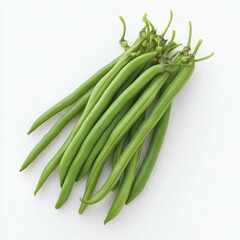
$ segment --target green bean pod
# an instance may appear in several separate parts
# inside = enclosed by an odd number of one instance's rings
[[[100,120],[95,124],[93,128],[89,133],[78,152],[75,158],[70,167],[66,177],[61,191],[57,202],[55,207],[59,208],[65,203],[68,198],[70,194],[75,180],[79,172],[86,160],[88,156],[96,141],[109,124],[111,121],[122,108],[126,102],[127,102],[132,98],[155,76],[161,72],[166,71],[166,65],[158,65],[150,68],[146,71],[123,92],[110,106],[107,110],[102,116]],[[127,113],[129,116],[129,112],[133,115],[129,121],[132,125],[145,109],[151,102],[154,95],[154,90],[150,91],[150,90],[145,92],[145,94],[142,98],[141,107],[132,109]],[[164,72],[161,82],[160,80],[154,87],[156,92],[157,87],[162,84],[163,84],[167,77]]]
[[[122,179],[120,183],[119,189],[115,198],[112,204],[104,221],[104,225],[118,215],[125,204],[128,198],[137,169],[141,155],[142,149],[142,144],[135,152],[132,158],[127,166]],[[144,119],[145,117],[145,113],[143,113],[133,126],[130,131],[130,137],[132,138],[137,130]]]
[[[63,149],[63,153],[64,155],[67,148],[68,148],[75,136],[81,128],[85,120],[88,116],[89,114],[97,103],[101,96],[105,90],[105,87],[99,88],[98,85],[103,79],[106,80],[106,79],[112,81],[123,67],[131,60],[126,58],[125,60],[118,64],[118,63],[100,80],[93,90],[93,91],[90,97],[82,115],[77,124],[76,131],[75,130],[73,135],[72,133],[70,137],[69,135],[69,141],[67,140],[64,144]],[[64,167],[60,168],[59,169],[60,181],[60,185],[62,186],[65,176],[66,172],[64,172],[68,170],[68,168],[65,168],[63,169],[67,169],[63,171],[60,170]],[[68,160],[63,160],[64,163],[66,161],[68,165]],[[62,162],[61,160],[60,167]],[[74,150],[77,151],[77,150],[78,149]]]
[[[97,156],[101,150],[108,138],[111,133],[111,132],[117,124],[126,113],[132,105],[132,101],[129,101],[122,110],[113,120],[96,143],[87,159],[79,173],[77,177],[76,181],[78,181],[89,172]],[[142,67],[141,67],[132,74],[129,78],[119,89],[114,96],[112,100],[113,101],[115,101],[123,92],[125,90],[130,86],[140,73],[140,72],[144,72],[146,70],[150,67],[149,63]]]
[[[127,141],[128,137],[128,133],[124,135],[122,139],[115,148],[114,151],[113,155],[112,166],[114,167],[122,152]]]
[[[107,88],[96,104],[88,114],[79,130],[76,135],[71,142],[63,156],[63,157],[60,163],[59,170],[59,174],[61,183],[63,183],[69,168],[82,143],[89,132],[94,125],[108,106],[117,90],[119,89],[124,82],[129,78],[131,74],[135,71],[141,66],[152,59],[157,55],[157,52],[151,52],[142,55],[133,60],[123,68]],[[94,88],[93,92],[96,89]]]
[[[82,120],[80,119],[75,126],[71,132],[67,139],[58,151],[45,167],[43,170],[39,180],[36,188],[34,192],[36,196],[36,194],[48,178],[50,175],[56,168],[59,164],[66,149],[77,132],[81,125]],[[131,83],[131,78],[130,81],[122,85],[123,89],[128,86],[129,83]],[[136,79],[134,75],[132,79]],[[119,89],[119,90],[121,94],[121,89]],[[126,86],[123,85],[127,84],[126,85]]]
[[[118,114],[104,132],[97,142],[94,147],[83,166],[79,173],[77,178],[76,181],[78,181],[90,171],[93,164],[100,151],[101,151],[103,147],[110,135],[112,131],[115,127],[117,124],[122,118],[130,108],[132,105],[131,101],[129,101],[124,107],[124,109],[118,113]]]
[[[151,112],[143,122],[140,127],[136,133],[121,156],[121,157],[112,171],[104,184],[97,193],[90,198],[83,198],[82,201],[86,204],[93,204],[99,201],[104,198],[114,185],[119,179],[130,160],[134,153],[134,150],[138,148],[142,143],[147,135],[154,127],[160,119],[171,103],[173,99],[191,76],[194,70],[194,63],[190,63],[184,66],[183,66],[179,73],[159,99]],[[119,131],[122,131],[122,128],[119,128]]]
[[[147,153],[143,160],[140,168],[134,180],[134,182],[127,201],[126,200],[126,204],[128,204],[140,194],[144,188],[150,176],[153,169],[158,156],[165,136],[169,121],[170,117],[171,108],[171,104],[153,130],[153,134],[152,134],[150,143],[148,148]],[[164,84],[160,91],[160,97],[166,89],[173,80],[176,77],[180,70],[180,66],[177,66],[171,74],[170,76]],[[174,62],[175,63],[180,63],[181,61],[180,55]]]
[[[112,69],[117,62],[119,60],[120,56],[119,57],[115,59],[98,71],[90,78],[85,82],[69,95],[50,108],[50,109],[45,112],[39,117],[38,117],[32,125],[28,133],[29,134],[32,132],[42,124],[56,114],[69,106],[79,99],[82,96],[90,89],[97,84],[98,81]]]
[[[36,158],[52,141],[61,131],[73,118],[83,110],[90,96],[91,92],[91,90],[90,90],[77,100],[69,110],[61,117],[57,120],[57,121],[49,131],[40,141],[32,150],[24,162],[20,169],[20,171],[21,171],[28,167]]]
[[[42,174],[41,175],[37,186],[35,192],[36,193],[44,183],[52,172],[53,172],[60,162],[63,155],[68,146],[71,142],[73,138],[74,137],[81,126],[84,119],[84,112],[85,114],[85,118],[87,115],[86,107],[81,117],[68,137],[64,143],[58,151],[46,166],[44,169]],[[124,61],[122,59],[121,64],[119,64],[119,60],[115,66],[108,72],[108,76],[109,76],[109,72],[110,74],[111,72],[110,77],[114,78],[116,73],[117,75],[118,71],[120,71]],[[135,50],[139,47],[140,43],[140,40],[138,39],[135,44],[136,45],[133,45],[131,49],[134,50]],[[90,109],[89,103],[90,99],[89,100],[87,104],[89,109]],[[106,78],[106,74],[105,76],[102,78]],[[94,100],[97,101],[97,99]]]
[[[95,187],[100,174],[105,163],[110,154],[114,148],[121,139],[123,135],[127,132],[138,118],[146,109],[152,102],[155,98],[159,90],[169,76],[168,71],[159,76],[156,76],[147,88],[142,94],[133,106],[115,128],[111,134],[108,140],[95,162],[89,176],[87,181],[84,195],[84,199],[89,199]],[[79,213],[83,213],[87,205],[83,203],[80,207]],[[159,68],[162,65],[158,65]],[[151,67],[153,68],[157,66]],[[147,71],[144,73],[145,75]]]
[[[120,156],[123,151],[125,146],[128,139],[128,133],[125,134],[125,135],[115,148],[113,152],[112,161],[112,168],[114,167]],[[116,190],[118,186],[120,181],[118,181],[116,185],[112,188],[112,191],[115,191]]]
[[[154,167],[160,151],[166,132],[169,121],[170,115],[171,107],[168,107],[166,111],[160,120],[155,127],[154,130],[149,146],[147,153],[135,178],[129,195],[127,200],[126,203],[127,204],[129,203],[141,193],[145,186],[151,174]]]
[[[41,174],[36,187],[34,191],[34,195],[36,195],[48,178],[55,169],[56,169],[60,162],[61,158],[61,157],[63,154],[62,149],[60,149],[56,155],[52,158],[44,168]]]

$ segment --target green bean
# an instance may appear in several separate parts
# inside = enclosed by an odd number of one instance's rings
[[[148,152],[159,152],[166,132],[169,120],[171,108],[171,105],[170,105],[155,128],[154,129],[152,138],[151,136],[151,141],[149,145]],[[126,204],[128,203],[136,197],[141,191],[137,193],[135,189],[145,188],[144,187],[144,182],[142,181],[138,181],[137,178],[142,179],[140,172],[139,171],[136,177],[135,176],[134,182],[127,201],[126,200]],[[180,66],[176,66],[176,67],[164,84],[162,88],[160,89],[159,96],[161,96],[168,86],[174,79],[176,77],[180,70]],[[141,165],[140,169],[143,168],[153,167],[156,160],[153,156],[147,153]],[[179,63],[181,62],[181,58],[177,57],[174,63]],[[143,176],[145,171],[141,170]],[[148,178],[146,178],[147,182]],[[142,166],[145,165],[144,167]]]
[[[83,116],[81,116],[81,117],[68,137],[64,143],[58,151],[46,166],[43,171],[41,175],[37,186],[35,191],[35,195],[36,193],[44,183],[52,172],[53,172],[60,162],[63,155],[68,146],[76,134],[78,130],[81,126],[83,119],[82,121]],[[135,46],[134,44],[132,49],[135,50],[136,48],[136,46],[138,46],[140,41],[138,40],[137,39]],[[110,71],[111,72],[113,72],[113,69],[114,67],[116,72],[117,70],[118,72],[120,67],[118,65],[116,71],[116,67],[117,63]],[[84,112],[86,112],[85,110]],[[88,102],[89,104],[89,101]]]
[[[171,104],[170,105],[154,129],[153,132],[147,153],[136,176],[126,204],[130,203],[131,201],[139,195],[145,186],[149,178],[154,166],[156,161],[164,139],[168,125],[169,119],[170,118]],[[164,84],[160,91],[160,96],[161,96],[168,86],[173,80],[176,77],[180,70],[180,66],[173,71],[170,76]],[[173,63],[177,63],[181,62],[180,57],[178,57]],[[146,169],[150,169],[147,172]]]
[[[155,77],[151,83],[148,87],[142,94],[130,110],[118,124],[113,131],[104,147],[98,156],[95,162],[88,178],[84,195],[84,199],[88,199],[91,195],[96,185],[97,180],[102,170],[103,166],[109,155],[117,144],[121,139],[124,134],[129,130],[136,120],[146,109],[149,106],[156,96],[159,90],[166,80],[169,74],[170,73],[163,73],[162,75]],[[82,204],[80,207],[79,212],[82,213],[88,205]],[[149,71],[147,71],[140,76],[140,77],[144,74],[149,75]],[[157,65],[149,69],[162,66],[163,65]],[[121,129],[121,131],[117,130]]]
[[[100,98],[95,104],[95,105],[88,114],[83,123],[81,127],[66,150],[60,163],[59,172],[60,180],[62,184],[70,167],[70,166],[82,143],[89,132],[101,115],[106,109],[111,101],[114,94],[119,88],[129,77],[129,76],[141,66],[152,59],[157,55],[157,52],[151,52],[142,55],[133,60],[123,68],[107,88],[106,90]],[[95,91],[96,86],[93,91]]]
[[[90,171],[93,164],[97,156],[101,150],[108,138],[116,124],[113,126],[114,121],[115,123],[115,119],[113,121],[97,142],[89,156],[84,164],[77,177],[76,181],[78,181]],[[118,97],[119,97],[122,92],[135,80],[140,73],[142,73],[152,66],[152,62],[148,62],[145,66],[141,67],[131,75],[131,76],[121,87],[114,96],[113,101]],[[121,116],[118,121],[122,118],[129,109],[130,105],[127,107],[125,106],[123,110],[119,113]],[[146,51],[150,51],[151,49],[148,44]],[[118,114],[117,116],[115,118],[118,118]]]
[[[62,146],[60,148],[54,156],[45,167],[42,172],[36,188],[34,193],[36,196],[36,194],[48,178],[50,175],[56,168],[59,164],[65,151],[67,147],[70,143],[72,139],[75,135],[77,131],[79,128],[79,123],[80,121],[77,122],[77,123]]]
[[[159,154],[166,132],[169,120],[170,115],[171,107],[168,107],[168,108],[160,120],[155,127],[154,130],[149,146],[147,153],[135,178],[131,189],[130,193],[126,202],[127,204],[129,203],[141,193],[145,186],[148,180],[153,169]]]
[[[82,123],[82,119],[80,117],[80,119],[75,126],[68,137],[64,143],[58,151],[45,167],[41,175],[34,193],[36,194],[48,178],[50,175],[56,168],[59,164],[66,149],[76,134]]]
[[[93,149],[87,159],[79,173],[77,178],[77,182],[79,180],[89,172],[97,156],[103,147],[111,133],[114,128],[117,124],[122,118],[126,113],[132,105],[131,101],[129,101],[124,107],[124,109],[118,113],[118,114],[107,128],[103,134],[95,145]]]
[[[128,133],[126,133],[123,137],[122,139],[115,148],[113,152],[112,167],[114,167],[120,156],[123,151],[125,146],[128,139]],[[120,182],[120,180],[119,180],[116,185],[112,188],[112,191],[115,191],[117,188]]]
[[[91,77],[74,91],[69,95],[60,101],[48,110],[35,120],[35,121],[28,132],[29,135],[32,132],[42,124],[56,114],[72,104],[78,99],[82,96],[90,89],[105,75],[112,69],[117,62],[119,60],[120,56],[119,57],[115,59],[98,71]]]
[[[187,65],[182,67],[182,68],[177,76],[168,87],[161,97],[159,99],[151,112],[143,122],[133,138],[130,142],[125,150],[121,156],[121,157],[112,171],[104,184],[97,193],[93,195],[90,199],[85,198],[81,200],[86,204],[92,204],[97,202],[104,198],[114,185],[119,179],[127,165],[133,154],[135,149],[136,149],[141,145],[144,140],[146,136],[157,123],[160,119],[171,103],[173,99],[190,77],[192,75],[194,68],[194,63],[190,63]],[[122,128],[118,128],[119,132],[123,130]]]
[[[150,143],[148,149],[147,153],[136,176],[126,204],[130,203],[134,199],[141,193],[145,186],[150,176],[154,166],[159,154],[167,129],[170,116],[171,106],[170,105],[160,120],[154,128]],[[189,32],[188,41],[181,54],[175,59],[174,63],[181,63],[181,55],[185,55],[185,56],[189,55],[192,33],[192,26],[190,21],[189,24]],[[173,80],[180,71],[180,67],[176,67],[175,71],[171,73],[170,77],[165,83],[160,91],[160,97],[168,86]]]
[[[77,177],[76,181],[77,181],[84,176],[89,172],[95,159],[107,140],[111,132],[115,126],[130,108],[132,103],[131,102],[126,103],[126,105],[124,108],[115,118],[110,124],[97,142],[89,156],[84,164]],[[112,100],[113,101],[117,99],[122,93],[122,92],[128,88],[141,72],[143,72],[148,69],[151,65],[151,63],[147,63],[145,66],[141,67],[132,74],[129,78],[119,89],[114,96]],[[119,119],[117,120],[115,122],[115,119]]]
[[[135,42],[120,58],[112,69],[97,83],[90,98],[88,103],[84,112],[86,111],[87,112],[83,114],[87,115],[90,112],[93,107],[100,98],[105,90],[115,77],[126,64],[132,60],[131,54],[132,54],[140,48],[145,38],[143,37],[139,37]]]
[[[52,159],[47,167],[44,172],[47,172],[46,176],[48,177],[55,168],[52,167],[59,163],[65,151],[72,140],[81,126],[84,119],[93,106],[97,101],[97,97],[101,97],[95,93],[95,97],[92,97],[92,101],[91,98],[92,94],[91,95],[86,107],[88,106],[88,110],[85,109],[81,117],[70,134],[67,139]],[[104,80],[114,78],[124,65],[125,63],[129,61],[129,56],[125,54],[127,53],[128,54],[137,49],[138,49],[141,44],[142,40],[139,38],[132,47],[122,56],[107,74],[99,81],[97,85]],[[47,178],[46,178],[41,175],[39,182],[45,182]],[[95,87],[92,93],[97,92],[96,91],[96,87]],[[100,94],[101,90],[98,86],[97,89],[99,89]],[[23,169],[24,165],[21,169],[22,171]]]
[[[114,167],[122,152],[124,148],[124,147],[126,144],[128,137],[128,133],[126,133],[123,137],[122,139],[115,148],[114,150],[113,157],[112,166]]]
[[[129,133],[126,133],[125,135],[115,148],[113,152],[112,167],[114,167],[116,163],[120,157],[120,156],[122,153],[125,147],[126,146],[129,139]],[[112,191],[115,191],[120,183],[120,180],[119,180],[116,185],[112,188]],[[145,90],[146,86],[145,85],[144,89],[142,89],[141,93]]]
[[[76,101],[70,109],[61,117],[58,120],[54,125],[49,131],[33,149],[28,156],[24,162],[20,170],[21,171],[28,167],[36,158],[52,141],[61,131],[66,125],[68,123],[79,113],[84,109],[92,91],[90,90],[86,93]]]
[[[106,217],[104,221],[104,225],[105,224],[117,216],[123,207],[128,198],[132,185],[138,165],[141,156],[142,148],[142,144],[135,152],[132,158],[127,166],[120,184],[120,186],[116,196],[111,207],[110,208]],[[130,131],[130,137],[132,138],[139,127],[140,123],[141,124],[145,117],[145,113],[143,113],[133,126]]]
[[[117,97],[122,91],[122,89],[124,89],[131,84],[134,79],[138,76],[140,72],[143,72],[151,66],[152,64],[153,63],[149,62],[145,65],[147,66],[139,67],[139,69],[133,73],[129,80],[127,80],[117,92],[116,95]],[[145,51],[147,52],[151,52],[154,48],[156,45],[157,44],[153,41],[151,41],[146,47]],[[61,187],[63,183],[63,182],[62,180],[61,183]],[[90,162],[91,163],[91,159],[89,160]],[[90,165],[90,164],[86,164],[89,165]]]
[[[56,169],[60,162],[61,158],[61,157],[63,154],[62,149],[60,149],[56,155],[52,158],[44,168],[41,174],[38,182],[34,192],[34,195],[38,194],[37,193],[43,185],[54,170]]]
[[[84,210],[86,206],[83,204],[81,208],[80,206],[79,212],[82,213]],[[167,51],[169,51],[167,48],[164,53],[165,55]],[[173,41],[173,37],[172,40],[170,41]],[[114,191],[115,186],[113,189]],[[149,64],[148,62],[147,66]],[[171,51],[171,50],[170,49],[170,51]],[[172,74],[171,73],[171,75],[172,75]],[[95,180],[96,182],[96,179]],[[94,183],[93,184],[94,186]]]
[[[158,65],[150,68],[146,71],[123,92],[113,103],[107,110],[103,115],[100,120],[94,126],[83,143],[76,156],[70,167],[65,180],[57,202],[55,207],[59,208],[65,203],[68,198],[70,194],[75,180],[80,170],[89,154],[91,150],[99,136],[104,131],[111,121],[122,108],[126,102],[127,102],[132,98],[155,76],[160,73],[164,71],[169,66],[163,65]],[[144,99],[142,106],[139,110],[139,112],[136,111],[136,109],[128,111],[134,114],[133,119],[133,125],[135,118],[137,119],[141,113],[141,111],[144,111],[144,107],[151,102],[153,94],[149,91],[146,91],[146,96],[148,96],[148,99]],[[158,81],[163,84],[164,81]],[[157,85],[155,89],[158,87]]]

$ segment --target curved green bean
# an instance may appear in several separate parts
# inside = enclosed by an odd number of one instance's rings
[[[58,151],[45,167],[41,175],[34,193],[36,194],[48,178],[50,175],[56,168],[59,164],[65,151],[80,127],[82,123],[82,117],[81,117],[73,129],[64,143]],[[133,45],[133,49],[134,51],[139,44],[139,40],[137,40],[135,45]]]
[[[85,82],[69,95],[50,108],[50,109],[45,112],[39,117],[38,117],[32,125],[28,133],[29,134],[32,132],[42,124],[56,114],[72,104],[79,98],[82,96],[90,89],[105,75],[110,71],[117,62],[119,60],[120,56],[119,57],[115,59],[98,71],[91,77]]]
[[[112,171],[104,184],[97,193],[93,195],[90,199],[85,198],[81,200],[86,204],[93,204],[103,199],[106,195],[116,183],[119,179],[127,165],[133,154],[135,149],[141,145],[144,140],[146,136],[157,123],[160,119],[171,103],[173,99],[190,77],[192,75],[194,68],[194,63],[189,64],[183,67],[182,68],[177,76],[168,87],[161,97],[159,99],[151,112],[148,116],[143,122],[133,138],[130,142],[125,150],[121,156],[121,157]],[[122,131],[122,127],[117,130]]]
[[[123,151],[125,146],[128,139],[128,133],[126,133],[123,137],[122,139],[115,148],[113,152],[112,161],[112,168],[114,167],[120,156]],[[116,185],[112,188],[112,191],[115,191],[119,185],[120,181],[121,180],[119,180]]]
[[[75,180],[81,168],[85,162],[91,150],[95,143],[94,139],[98,139],[100,134],[104,131],[111,121],[121,109],[124,105],[127,102],[133,97],[155,76],[161,72],[165,71],[166,65],[158,65],[150,68],[146,71],[135,81],[114,101],[103,115],[102,114],[101,120],[96,123],[93,128],[89,133],[87,137],[83,143],[76,156],[70,167],[66,177],[61,191],[57,202],[55,207],[59,208],[65,203],[68,198],[70,194]],[[132,119],[133,123],[138,118],[141,113],[140,110],[144,111],[144,107],[151,102],[153,96],[152,91],[146,91],[144,96],[148,96],[148,99],[142,99],[144,100],[140,109],[133,108],[135,110],[130,110],[127,114],[130,112],[134,115]],[[157,85],[164,82],[165,81],[159,81]],[[155,89],[158,87],[156,85]],[[162,79],[165,80],[165,78]]]
[[[117,144],[121,139],[123,135],[127,132],[138,118],[146,109],[152,102],[156,96],[159,90],[166,80],[169,74],[170,73],[163,73],[162,75],[155,77],[146,90],[142,94],[133,106],[115,128],[111,134],[108,140],[95,162],[88,178],[84,195],[84,199],[88,199],[93,192],[100,174],[105,163],[109,155]],[[87,205],[83,203],[80,207],[79,212],[83,213]],[[160,67],[162,65],[156,65]],[[157,66],[151,67],[153,68]]]
[[[20,169],[20,171],[21,171],[28,167],[36,158],[52,141],[61,131],[66,125],[68,123],[79,113],[84,109],[92,91],[90,90],[77,100],[69,110],[61,117],[57,120],[57,121],[49,131],[40,141],[32,150],[24,162]]]
[[[129,203],[141,193],[145,186],[150,176],[155,164],[159,154],[166,132],[170,116],[171,107],[168,107],[168,108],[160,120],[155,127],[154,130],[149,146],[147,153],[135,178],[129,195],[127,200],[126,203],[127,204]]]
[[[142,55],[133,60],[124,67],[110,84],[105,91],[86,118],[76,135],[71,142],[63,156],[63,157],[60,163],[59,170],[59,174],[61,183],[63,183],[68,171],[71,164],[81,145],[87,135],[95,123],[99,119],[101,115],[106,109],[111,101],[111,100],[115,93],[125,81],[129,78],[132,73],[145,63],[149,61],[154,58],[157,54],[157,52],[151,52]]]
[[[137,169],[138,165],[141,156],[142,148],[142,144],[135,152],[132,158],[127,166],[120,184],[119,189],[115,198],[112,204],[104,221],[104,225],[118,215],[121,210],[126,202],[128,198]],[[134,124],[130,131],[130,137],[132,138],[142,122],[144,120],[145,116],[145,111]]]
[[[60,162],[62,154],[63,154],[62,150],[59,150],[57,154],[52,158],[44,168],[41,174],[36,187],[34,193],[34,195],[36,195],[48,178],[55,169],[56,169]]]
[[[58,151],[46,166],[43,171],[41,175],[37,186],[35,192],[36,193],[44,183],[52,172],[53,172],[60,162],[65,151],[75,135],[81,126],[83,119],[83,114],[75,126],[66,140]],[[116,73],[113,72],[116,71],[116,72],[120,71],[121,64],[117,66],[116,67],[117,63],[110,71],[113,76],[110,77],[114,77]],[[139,47],[140,42],[139,39],[138,39],[131,49],[135,50],[138,46]],[[85,108],[83,113],[84,115],[84,111],[86,114],[86,110]],[[88,106],[89,104],[90,98],[87,104]],[[95,101],[97,101],[96,98]],[[109,71],[108,74],[109,76]]]
[[[112,166],[114,167],[122,152],[127,141],[128,137],[128,133],[126,133],[123,137],[122,139],[115,148],[113,154]]]
[[[127,102],[126,105],[122,111],[117,115],[107,128],[103,134],[97,142],[94,147],[83,166],[78,175],[76,181],[78,181],[89,172],[91,168],[94,161],[104,145],[112,131],[116,125],[121,119],[129,109],[132,105],[131,100],[128,104]],[[151,65],[152,64],[148,63],[143,67],[141,67],[132,74],[129,78],[118,90],[114,96],[112,101],[116,100],[122,93],[125,90],[129,87],[138,76],[141,72],[143,72],[148,69]],[[116,124],[114,119],[119,119],[117,120],[116,120]]]
[[[135,198],[139,195],[145,186],[149,178],[155,164],[158,154],[155,153],[159,153],[162,144],[165,136],[168,125],[169,119],[170,119],[171,103],[170,105],[154,129],[153,132],[147,153],[135,178],[134,181],[129,197],[126,203],[127,204],[129,203]],[[175,70],[173,71],[161,89],[159,95],[161,96],[166,89],[169,85],[174,79],[176,77],[180,70],[180,66],[176,66]],[[177,57],[174,63],[179,63],[181,62],[181,58]],[[147,168],[150,171],[145,172]]]
[[[76,181],[80,180],[83,176],[84,176],[90,171],[93,164],[97,156],[103,147],[111,133],[117,124],[122,118],[126,113],[132,105],[131,101],[130,101],[124,106],[123,110],[118,113],[118,114],[104,132],[97,142],[94,147],[83,166],[79,173],[77,178]]]

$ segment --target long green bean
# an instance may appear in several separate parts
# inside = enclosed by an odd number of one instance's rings
[[[146,136],[157,123],[160,119],[171,103],[173,99],[190,77],[192,75],[194,68],[194,63],[189,64],[183,67],[178,75],[168,87],[164,93],[159,99],[152,111],[144,121],[136,133],[134,137],[130,142],[125,150],[121,156],[121,157],[112,171],[104,184],[97,193],[90,198],[85,198],[81,200],[86,204],[92,204],[97,202],[104,198],[114,185],[119,179],[134,152],[134,149],[136,149],[141,145],[144,140]],[[122,128],[118,128],[119,132],[122,131]]]
[[[79,173],[76,180],[77,181],[89,172],[94,161],[98,154],[101,150],[115,126],[126,113],[129,109],[131,107],[132,101],[129,101],[122,110],[114,119],[107,128],[103,134],[97,142],[94,147],[90,154]],[[129,78],[118,90],[114,96],[112,100],[113,101],[115,101],[133,82],[139,75],[141,73],[148,69],[152,64],[153,63],[149,62],[145,66],[141,67],[132,74]],[[116,122],[115,119],[119,119]],[[148,50],[151,51],[150,47]]]
[[[108,140],[95,162],[88,178],[84,195],[84,199],[88,199],[91,195],[94,190],[98,178],[102,170],[103,166],[109,155],[120,140],[123,135],[129,130],[136,120],[146,109],[149,106],[156,96],[159,90],[166,80],[169,74],[170,73],[163,73],[163,74],[154,78],[154,79],[148,87],[142,94],[130,110],[119,123],[111,134]],[[87,205],[83,203],[80,207],[79,212],[83,213]],[[121,127],[121,131],[117,131],[120,129]]]
[[[129,203],[141,193],[145,186],[150,176],[155,164],[159,154],[160,149],[163,143],[163,142],[166,132],[169,120],[170,115],[171,107],[168,107],[166,111],[160,120],[157,124],[154,129],[153,135],[151,139],[147,153],[135,178],[129,195],[127,200],[126,203]]]
[[[101,116],[101,115],[106,109],[111,101],[112,98],[116,92],[120,87],[130,76],[136,70],[145,63],[149,61],[154,58],[157,54],[157,52],[151,52],[142,55],[133,60],[123,68],[115,78],[110,84],[91,110],[80,128],[64,154],[60,164],[59,170],[59,174],[61,183],[63,183],[69,168],[82,143],[89,132],[94,125]]]
[[[132,105],[132,102],[130,101],[124,106],[123,110],[118,113],[118,114],[104,132],[103,134],[97,142],[94,147],[83,166],[78,175],[77,180],[77,181],[84,176],[90,171],[93,164],[97,156],[103,147],[110,135],[112,131],[115,127],[117,124],[127,112]]]
[[[91,92],[91,90],[90,90],[86,93],[76,101],[68,111],[61,117],[59,119],[53,126],[49,131],[32,150],[24,162],[20,170],[21,171],[28,167],[36,158],[52,141],[61,131],[66,125],[68,123],[79,113],[83,110],[90,96]]]
[[[90,89],[94,86],[95,86],[98,81],[105,75],[110,71],[117,62],[119,60],[120,56],[115,59],[109,63],[97,72],[90,78],[74,91],[69,95],[50,108],[50,109],[45,112],[39,117],[38,117],[32,125],[28,133],[29,134],[32,132],[42,124],[56,114],[72,104],[76,101],[82,96]]]
[[[130,203],[134,199],[141,193],[145,186],[150,176],[153,169],[163,142],[166,132],[168,125],[169,119],[170,117],[171,105],[170,105],[160,120],[154,128],[150,143],[148,149],[147,153],[136,176],[126,204]],[[174,63],[181,63],[181,56],[188,56],[191,48],[190,49],[192,34],[192,25],[189,20],[189,33],[187,45],[183,49],[182,51],[175,60]],[[171,74],[169,78],[165,83],[160,91],[159,95],[161,96],[168,86],[178,74],[180,70],[180,65]]]
[[[118,215],[121,210],[126,202],[128,198],[132,185],[138,165],[141,155],[142,149],[142,145],[141,145],[134,154],[132,158],[128,164],[123,175],[123,177],[120,183],[119,189],[115,198],[111,206],[105,219],[104,224],[105,224],[111,220]],[[133,138],[134,135],[137,130],[144,119],[145,117],[145,111],[134,124],[130,131],[130,138]]]
[[[91,145],[95,143],[92,140],[91,142],[93,136],[95,140],[97,135],[101,133],[106,128],[106,124],[118,113],[124,104],[124,103],[128,101],[133,97],[155,76],[161,72],[165,71],[166,65],[158,65],[152,67],[143,73],[134,83],[130,85],[108,109],[101,118],[101,120],[105,119],[105,121],[99,121],[90,132],[85,140],[83,144],[78,153],[71,165],[68,172],[65,180],[59,197],[55,207],[60,208],[65,202],[68,198],[71,192],[73,185],[78,173],[83,165],[86,159],[90,152],[88,151],[92,149]],[[136,118],[137,119],[141,113],[141,110],[144,111],[147,104],[150,104],[154,95],[155,94],[151,93],[155,91],[144,91],[146,95],[142,99],[142,105],[140,109],[131,109],[127,114],[127,116],[130,112],[133,116],[132,121],[132,125]],[[156,90],[159,85],[163,84],[167,77],[164,73],[161,81],[159,81],[156,87],[154,86],[156,92]],[[90,141],[87,141],[88,138]]]

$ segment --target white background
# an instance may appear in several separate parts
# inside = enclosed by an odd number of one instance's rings
[[[240,240],[240,112],[239,45],[240,41],[239,28],[240,17],[239,10],[239,1],[220,0],[216,1],[181,1],[177,0],[163,1],[144,0],[130,1],[116,0],[60,1],[46,0],[40,1],[7,0],[1,1],[0,52],[1,65],[0,90],[0,128],[0,238],[6,240],[74,239],[93,240],[125,239],[200,240],[225,239]],[[128,28],[127,37],[130,43],[135,39],[142,25],[141,18],[145,12],[149,13],[149,17],[161,30],[168,20],[170,8],[175,12],[172,28],[177,30],[177,40],[185,43],[187,36],[187,22],[190,18],[193,23],[193,46],[200,37],[205,40],[198,54],[199,58],[215,50],[215,55],[212,59],[197,64],[194,76],[178,96],[173,106],[170,124],[161,154],[148,185],[140,197],[131,204],[125,207],[116,219],[104,226],[103,221],[113,198],[113,194],[97,205],[89,207],[83,216],[78,215],[79,197],[83,194],[84,183],[77,184],[67,204],[61,210],[55,210],[54,206],[60,190],[57,172],[52,175],[36,198],[32,194],[42,169],[63,141],[72,126],[68,127],[52,145],[23,174],[18,171],[24,159],[32,148],[50,127],[56,118],[50,121],[30,136],[25,135],[28,129],[37,116],[60,99],[68,94],[93,73],[121,52],[118,41],[122,28],[117,16],[121,14],[126,19]]]

